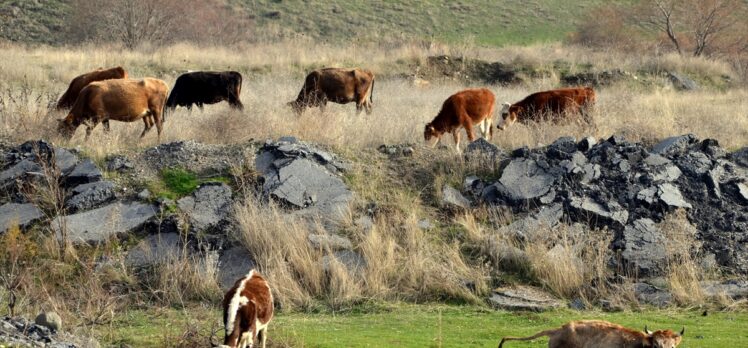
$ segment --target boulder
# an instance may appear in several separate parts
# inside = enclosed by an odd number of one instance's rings
[[[76,244],[84,243],[93,244],[103,243],[113,237],[137,231],[148,221],[157,215],[157,209],[153,205],[137,202],[116,202],[96,209],[71,215],[56,217],[51,224],[58,238],[62,238],[61,227],[65,227],[70,241]]]
[[[96,166],[94,162],[89,159],[86,159],[76,165],[72,170],[65,178],[65,184],[69,187],[74,187],[83,184],[100,181],[102,179],[103,175],[100,169]]]
[[[686,75],[674,72],[668,72],[668,78],[676,90],[685,91],[692,91],[697,90],[700,88],[698,84],[687,76]]]
[[[487,160],[494,164],[501,160],[507,157],[506,152],[497,146],[491,143],[487,140],[483,138],[480,138],[468,144],[464,155],[467,160]]]
[[[115,184],[109,181],[100,181],[79,185],[75,187],[71,190],[71,196],[65,203],[65,208],[70,212],[84,211],[101,205],[115,199]]]
[[[666,263],[666,253],[664,249],[665,239],[663,235],[659,230],[651,219],[644,218],[636,220],[625,227],[623,234],[624,249],[621,254],[622,259],[627,267],[635,272],[640,276],[652,276],[661,275],[665,271]]]
[[[605,202],[599,202],[589,197],[580,197],[572,196],[569,202],[569,207],[578,221],[583,222],[588,222],[595,226],[609,226],[621,230],[628,220],[629,212],[622,207],[616,201],[612,200]]]
[[[639,302],[661,308],[669,306],[673,303],[673,297],[671,293],[666,290],[662,289],[646,283],[639,282],[633,284],[633,290],[636,297]]]
[[[545,170],[539,166],[537,162],[531,159],[520,158],[512,160],[504,169],[497,185],[498,190],[508,199],[515,202],[520,202],[538,198],[548,193],[556,179]]]
[[[180,235],[176,233],[149,234],[134,247],[128,251],[125,260],[125,264],[130,267],[146,267],[165,263],[172,262],[182,254],[182,239]]]
[[[232,287],[237,280],[248,274],[250,270],[254,269],[256,265],[251,255],[244,246],[238,246],[225,250],[220,256],[218,262],[218,280],[221,287],[225,292]]]
[[[135,168],[134,164],[130,160],[129,158],[123,155],[113,155],[107,157],[105,161],[107,171],[112,172],[117,172],[122,173],[131,170]]]
[[[52,311],[44,311],[38,315],[35,319],[35,324],[46,327],[54,333],[60,331],[62,327],[62,320],[60,316],[56,312]]]
[[[343,237],[333,234],[309,234],[308,239],[311,246],[316,249],[331,250],[331,251],[344,250],[349,250],[353,248],[352,242],[347,238]]]
[[[688,150],[689,147],[697,142],[697,138],[692,134],[685,134],[687,135],[676,136],[667,138],[652,147],[652,153],[663,155],[670,155],[681,154]]]
[[[596,138],[590,136],[583,138],[577,145],[577,149],[582,152],[586,152],[590,150],[594,146],[598,143],[597,142]]]
[[[495,289],[488,300],[490,304],[497,308],[513,311],[544,311],[559,308],[563,306],[563,302],[551,295],[535,287],[525,286],[520,286],[522,285]]]
[[[692,205],[685,200],[678,188],[674,185],[669,183],[658,185],[658,192],[659,200],[666,206],[672,209],[679,208],[692,208]]]
[[[35,222],[41,219],[45,216],[41,210],[33,204],[29,203],[22,204],[14,203],[8,203],[0,206],[0,234],[5,232],[14,225],[18,225],[22,230],[27,228]]]
[[[54,152],[55,154],[55,163],[60,172],[63,176],[68,174],[78,164],[79,160],[77,156],[68,150],[63,148],[55,148]]]
[[[466,209],[470,209],[471,203],[468,199],[463,196],[461,192],[455,189],[448,185],[444,185],[442,192],[442,197],[441,204],[446,207],[453,208]]]
[[[30,159],[25,159],[5,170],[0,173],[0,190],[8,190],[15,185],[16,181],[23,178],[30,173],[39,173],[42,171],[42,167],[34,161]]]
[[[734,279],[722,282],[712,281],[701,282],[701,287],[705,294],[710,297],[726,296],[733,300],[740,300],[748,298],[748,280],[740,279]]]
[[[183,197],[177,201],[178,208],[186,215],[191,231],[195,233],[222,233],[227,231],[230,226],[233,212],[232,190],[229,186],[223,183],[206,183],[201,185],[189,196]]]
[[[748,168],[748,147],[745,147],[731,154],[730,155],[730,159],[736,163],[737,164],[745,168]]]

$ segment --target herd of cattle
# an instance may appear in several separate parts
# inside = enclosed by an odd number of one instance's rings
[[[122,67],[98,70],[75,77],[57,104],[57,110],[71,109],[67,117],[59,121],[58,132],[71,138],[79,125],[86,124],[86,139],[98,123],[102,123],[105,131],[109,131],[109,120],[132,122],[142,119],[145,125],[141,138],[155,125],[160,136],[166,114],[178,106],[189,108],[195,105],[202,109],[203,105],[226,101],[234,108],[243,109],[240,98],[242,82],[241,74],[233,71],[217,72],[189,72],[178,77],[170,94],[166,82],[155,78],[131,79]],[[226,293],[223,301],[224,343],[221,345],[211,342],[212,347],[250,348],[258,339],[264,348],[267,340],[267,327],[273,316],[273,296],[268,282],[253,269],[248,275],[236,281],[235,285]],[[501,340],[499,348],[508,340],[530,340],[548,335],[550,348],[571,347],[631,347],[674,348],[680,343],[684,331],[677,333],[670,330],[652,332],[631,330],[612,323],[601,321],[573,321],[557,329],[543,331],[528,337],[506,337]],[[369,70],[326,68],[309,73],[297,98],[287,104],[299,115],[308,107],[320,107],[323,111],[328,101],[343,104],[355,102],[357,111],[371,113],[373,100],[374,76]],[[459,152],[460,130],[464,128],[470,141],[476,139],[472,128],[477,125],[484,136],[490,139],[493,133],[492,123],[496,97],[489,89],[480,88],[463,90],[449,97],[433,121],[425,125],[424,140],[436,145],[443,134],[451,132]],[[501,119],[496,127],[502,131],[513,123],[554,119],[570,114],[581,114],[589,122],[589,108],[595,104],[595,93],[590,87],[553,90],[535,93],[514,104],[504,103],[500,112]]]
[[[105,132],[109,130],[109,120],[132,122],[142,119],[145,125],[141,138],[155,125],[160,136],[167,113],[179,106],[190,108],[195,105],[202,109],[203,105],[227,101],[233,108],[244,109],[241,100],[242,75],[234,71],[213,72],[201,71],[186,73],[178,77],[170,93],[165,82],[156,78],[130,79],[127,73],[121,66],[109,69],[100,69],[75,77],[57,104],[57,110],[70,109],[69,114],[59,122],[58,131],[65,136],[72,137],[80,125],[86,125],[86,139],[99,123],[103,124]],[[328,101],[341,104],[355,102],[357,113],[365,110],[369,115],[372,111],[374,80],[374,74],[364,69],[325,68],[312,71],[307,76],[297,98],[288,104],[298,116],[307,108],[319,107],[323,112]],[[443,134],[451,132],[459,152],[460,130],[464,128],[470,141],[475,140],[473,126],[478,125],[484,136],[490,138],[493,133],[492,123],[496,97],[489,89],[465,89],[449,97],[433,121],[425,125],[424,136],[426,142],[436,139],[431,145],[436,145]],[[588,109],[595,104],[595,92],[589,87],[560,89],[535,93],[514,104],[502,103],[501,119],[496,128],[503,130],[515,122],[539,121],[543,119],[557,119],[561,116],[571,114],[583,114],[585,121],[590,122]]]

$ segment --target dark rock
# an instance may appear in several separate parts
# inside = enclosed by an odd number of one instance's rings
[[[233,209],[232,202],[232,191],[230,187],[223,183],[206,183],[201,185],[189,196],[183,197],[176,202],[178,207],[186,216],[192,233],[207,233],[209,234],[224,233],[231,224],[231,218]]]
[[[581,72],[573,74],[563,74],[561,81],[568,86],[592,86],[597,87],[604,86],[608,86],[616,82],[627,79],[632,78],[631,74],[620,69],[609,70],[590,72]]]
[[[578,143],[577,148],[579,151],[586,152],[590,150],[594,146],[597,144],[597,140],[593,137],[589,136],[591,137],[586,137],[584,138]]]
[[[537,288],[526,286],[515,286],[495,289],[488,300],[490,304],[497,308],[513,311],[545,311],[559,308],[563,306],[563,302],[551,295]]]
[[[632,224],[626,226],[623,232],[624,249],[621,256],[627,267],[635,271],[640,276],[651,276],[660,275],[665,271],[666,255],[664,248],[665,240],[663,235],[655,225],[654,221],[645,218],[634,221]]]
[[[687,135],[676,136],[668,138],[655,145],[652,149],[652,152],[657,154],[664,155],[678,155],[683,153],[687,151],[690,146],[697,142],[697,138],[692,134],[685,134]]]
[[[58,238],[62,238],[61,233],[61,227],[66,228],[69,240],[75,244],[84,243],[95,244],[102,243],[115,236],[122,235],[136,231],[157,214],[157,210],[153,205],[136,202],[116,202],[100,208],[80,213],[55,218],[51,224]]]
[[[468,144],[465,153],[466,160],[487,160],[493,163],[497,163],[501,160],[507,157],[507,153],[497,146],[489,142],[485,138],[480,138]]]
[[[70,187],[74,187],[83,184],[89,183],[96,182],[101,180],[103,175],[101,171],[90,159],[86,159],[76,165],[72,170],[65,178],[65,182],[66,186]]]
[[[352,242],[347,238],[332,234],[309,234],[308,239],[311,246],[316,249],[328,250],[332,251],[345,250],[349,250],[353,249]]]
[[[689,175],[694,176],[699,176],[704,174],[708,172],[713,166],[713,162],[708,156],[701,152],[690,152],[680,158],[679,158],[677,163],[680,169],[685,172]]]
[[[587,306],[585,302],[580,298],[574,298],[573,300],[569,302],[568,307],[571,309],[579,311],[583,311],[587,309]]]
[[[44,213],[33,204],[29,203],[24,204],[8,203],[0,206],[0,233],[5,233],[8,229],[14,225],[16,225],[23,230],[44,217]]]
[[[70,212],[76,212],[90,209],[111,201],[115,199],[115,185],[109,181],[98,181],[77,186],[71,190],[71,196],[65,203],[65,208]]]
[[[117,172],[122,173],[131,170],[135,168],[133,163],[126,156],[122,155],[113,155],[107,157],[105,161],[107,171],[112,172]]]
[[[560,137],[548,146],[548,151],[562,153],[570,154],[577,151],[577,142],[576,138],[572,137]]]
[[[79,160],[77,156],[68,150],[61,148],[55,148],[54,152],[55,154],[55,163],[57,168],[63,176],[66,175],[78,164]]]
[[[256,266],[255,262],[250,253],[243,246],[238,246],[224,251],[220,256],[218,262],[218,279],[222,289],[226,291],[232,287],[237,280],[248,274],[250,270],[254,269]]]
[[[622,229],[628,220],[629,212],[622,207],[616,202],[612,200],[604,203],[601,203],[589,197],[570,197],[569,205],[574,214],[577,218],[577,221],[588,222],[595,226],[613,226],[611,227]]]
[[[131,267],[147,267],[172,262],[179,258],[182,254],[182,239],[178,233],[162,233],[147,236],[128,252],[125,258],[125,264]]]
[[[55,312],[51,311],[47,312],[46,311],[39,314],[35,319],[35,324],[46,327],[53,332],[57,332],[61,330],[62,326],[62,320],[60,316]]]
[[[748,184],[744,183],[737,183],[736,186],[738,193],[745,203],[748,203]]]
[[[748,147],[745,147],[733,153],[729,156],[732,161],[739,165],[743,167],[748,168]]]
[[[42,167],[31,159],[25,159],[0,173],[0,190],[8,190],[15,184],[17,179],[18,180],[22,179],[30,173],[37,173],[42,171]]]
[[[624,145],[626,142],[625,138],[623,135],[617,134],[615,134],[613,135],[607,139],[607,142],[613,145]]]
[[[453,208],[469,209],[472,203],[466,198],[457,190],[448,185],[444,185],[442,192],[442,198],[441,202],[443,206]]]
[[[748,298],[748,280],[739,280],[735,279],[722,282],[712,281],[702,282],[701,287],[705,294],[710,297],[715,297],[726,296],[735,301]]]
[[[672,84],[675,89],[683,91],[689,91],[698,90],[700,87],[696,82],[685,75],[674,72],[669,72],[668,77]]]
[[[665,290],[646,283],[633,283],[634,294],[640,303],[648,304],[659,308],[670,306],[673,302],[673,298],[671,293]]]
[[[146,188],[147,189],[143,189],[140,193],[139,191],[138,196],[137,194],[138,199],[145,201],[145,200],[149,200],[151,197],[151,192]]]
[[[497,186],[504,196],[508,199],[516,202],[525,201],[541,197],[549,192],[551,187],[555,180],[553,176],[549,174],[533,160],[529,159],[514,159],[504,169],[498,183],[502,186]]]

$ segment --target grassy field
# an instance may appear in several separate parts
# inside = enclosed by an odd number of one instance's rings
[[[439,305],[432,304],[418,305],[383,305],[372,312],[335,314],[331,313],[302,313],[280,314],[275,317],[269,329],[270,347],[302,347],[306,348],[345,347],[495,347],[502,336],[527,336],[546,329],[556,327],[571,320],[590,319],[607,320],[640,330],[646,325],[651,329],[670,329],[677,331],[686,326],[685,338],[680,347],[689,348],[701,347],[726,348],[748,346],[748,333],[744,329],[748,324],[748,314],[743,312],[719,312],[703,317],[701,311],[683,310],[608,313],[595,311],[579,312],[564,310],[540,313],[495,311],[482,307]],[[109,328],[99,328],[105,342],[114,345],[124,343],[143,348],[158,347],[165,341],[207,341],[211,325],[220,318],[218,313],[203,309],[193,309],[188,312],[171,311],[151,312],[133,311],[125,314]],[[547,340],[542,338],[531,342],[511,342],[506,347],[546,347]]]

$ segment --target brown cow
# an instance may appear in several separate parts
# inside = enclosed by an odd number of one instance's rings
[[[223,317],[225,332],[224,345],[217,345],[211,341],[211,346],[223,348],[239,348],[252,347],[256,339],[260,340],[263,348],[266,346],[267,334],[267,327],[273,316],[274,304],[271,290],[266,280],[255,270],[251,270],[248,275],[238,280],[232,288],[225,294],[222,305],[224,310]]]
[[[142,138],[155,122],[159,139],[162,129],[162,114],[168,91],[168,87],[164,81],[152,78],[145,78],[141,80],[116,79],[94,82],[84,87],[66,119],[59,120],[58,131],[70,139],[79,125],[86,124],[86,140],[90,135],[93,129],[99,122],[104,122],[105,131],[108,131],[108,120],[115,120],[125,122],[133,122],[142,118],[145,126],[140,138]]]
[[[356,68],[351,69],[333,68],[326,68],[313,71],[307,75],[305,82],[296,100],[288,103],[293,109],[297,115],[301,115],[306,107],[319,107],[323,113],[328,101],[343,104],[355,102],[358,115],[364,108],[369,115],[372,111],[374,80],[374,74],[367,70]]]
[[[594,105],[596,98],[594,90],[588,87],[582,88],[569,88],[552,90],[534,93],[528,96],[521,101],[514,104],[504,103],[501,112],[502,119],[497,127],[503,130],[515,122],[527,123],[529,121],[539,121],[548,116],[553,119],[563,116],[566,113],[581,113],[587,122],[590,122],[588,111]]]
[[[431,146],[435,146],[440,140],[443,133],[452,132],[457,150],[459,152],[460,135],[459,131],[461,127],[465,128],[468,138],[471,142],[475,140],[472,126],[478,123],[484,138],[488,135],[489,140],[493,133],[491,126],[495,102],[495,96],[490,90],[483,88],[479,89],[467,89],[459,92],[449,97],[443,104],[441,109],[436,117],[430,123],[426,124],[424,131],[424,138],[426,142],[430,141],[433,137],[437,139]]]
[[[96,70],[78,76],[73,79],[65,93],[60,98],[56,106],[57,110],[69,109],[73,106],[81,91],[87,85],[92,82],[113,79],[127,79],[129,74],[121,67],[113,67],[115,68],[105,69],[100,68]]]
[[[680,344],[685,328],[678,334],[670,330],[659,330],[651,333],[645,326],[644,332],[629,329],[619,325],[605,321],[587,320],[583,321],[572,321],[557,329],[546,330],[529,337],[504,337],[499,344],[499,348],[503,347],[504,342],[514,340],[532,340],[544,336],[549,336],[548,348],[635,348],[675,348]]]

